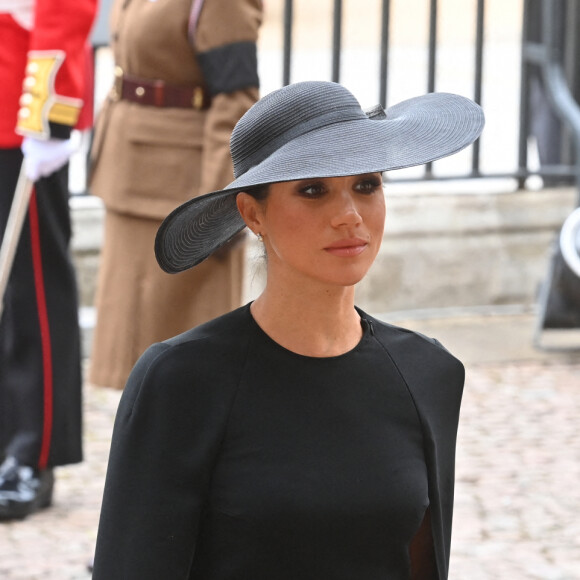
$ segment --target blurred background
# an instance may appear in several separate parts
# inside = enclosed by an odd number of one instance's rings
[[[386,179],[387,223],[382,250],[371,273],[358,289],[358,305],[379,318],[434,336],[466,363],[467,378],[458,443],[456,502],[450,576],[453,580],[522,579],[570,580],[580,578],[580,441],[577,428],[580,405],[580,287],[577,276],[562,263],[559,243],[561,226],[579,204],[580,165],[577,141],[580,127],[577,97],[580,33],[580,7],[573,0],[266,0],[258,54],[262,96],[286,83],[312,79],[336,80],[346,85],[366,108],[379,103],[387,106],[429,91],[453,91],[481,102],[487,117],[485,132],[475,146],[431,166],[390,173]],[[60,481],[54,508],[21,522],[0,525],[0,577],[8,579],[84,579],[94,544],[111,428],[120,392],[88,386],[85,390],[86,462],[58,470]],[[81,313],[85,356],[90,352],[95,282],[101,244],[103,207],[86,189],[86,157],[91,135],[84,135],[85,148],[71,162],[73,246],[81,294]],[[97,110],[111,87],[113,71],[107,28],[110,0],[101,0],[101,12],[93,32],[96,68],[95,102]],[[258,294],[264,276],[250,241],[245,287],[246,300]]]

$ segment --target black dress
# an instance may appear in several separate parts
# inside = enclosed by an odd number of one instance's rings
[[[116,421],[95,558],[94,579],[297,580],[405,580],[409,578],[409,546],[429,505],[440,579],[447,577],[453,486],[453,458],[464,367],[438,344],[414,333],[381,323],[362,313],[364,336],[353,350],[338,357],[314,358],[293,354],[270,339],[254,321],[247,306],[150,349],[138,361],[123,395]]]

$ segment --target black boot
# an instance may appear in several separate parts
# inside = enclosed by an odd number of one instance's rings
[[[54,484],[54,475],[52,469],[47,469],[40,472],[29,466],[20,465],[14,457],[7,457],[0,467],[0,521],[22,519],[42,508],[48,507],[51,503]]]

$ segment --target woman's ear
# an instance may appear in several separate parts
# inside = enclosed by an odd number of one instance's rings
[[[242,192],[236,195],[236,202],[238,210],[247,227],[256,234],[261,233],[263,221],[263,210],[262,203],[250,195],[244,192]]]

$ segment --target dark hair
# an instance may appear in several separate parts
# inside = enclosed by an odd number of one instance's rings
[[[270,183],[262,184],[250,187],[242,191],[259,201],[264,201],[269,194]]]

